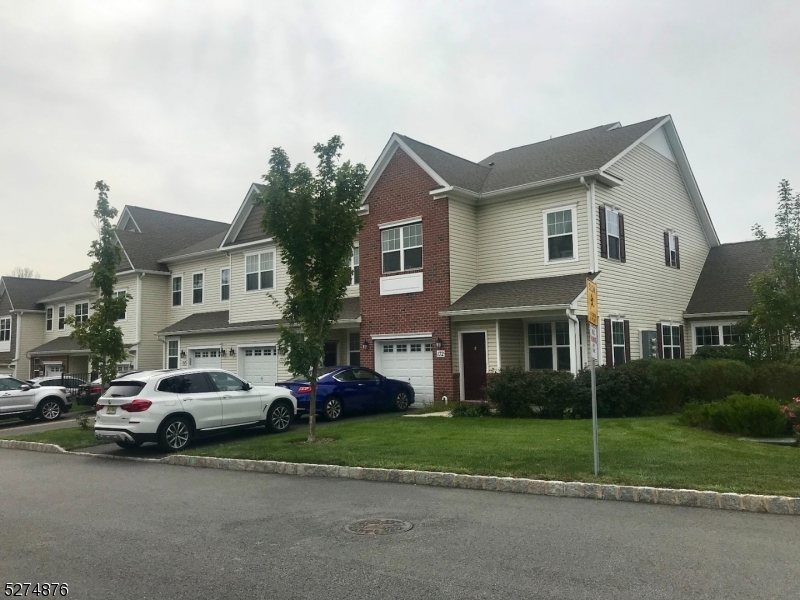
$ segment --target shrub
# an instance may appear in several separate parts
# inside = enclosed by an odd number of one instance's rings
[[[747,349],[742,346],[714,346],[709,345],[699,347],[696,352],[692,355],[692,359],[702,360],[709,359],[721,359],[743,361],[748,360]]]
[[[776,362],[762,363],[754,369],[752,391],[761,394],[783,401],[789,402],[800,395],[800,364],[791,362]]]
[[[760,395],[735,394],[720,402],[704,403],[694,403],[687,405],[681,418],[684,424],[716,431],[756,437],[776,437],[786,433],[788,422],[779,404],[776,400]]]
[[[706,359],[696,364],[697,373],[691,395],[703,401],[709,402],[726,398],[735,393],[747,394],[753,391],[753,368],[741,361],[722,359]]]
[[[653,399],[654,381],[644,361],[636,361],[615,367],[602,366],[596,368],[598,417],[615,417],[638,416],[647,413]],[[578,375],[577,383],[579,390],[578,403],[574,411],[577,417],[591,418],[591,371],[585,370]]]
[[[800,437],[800,396],[792,400],[789,404],[782,407],[781,411],[786,417],[792,432],[798,437]]]
[[[511,417],[520,417],[561,418],[575,409],[576,405],[580,404],[578,397],[579,390],[574,377],[569,372],[547,371],[523,371],[512,367],[512,369],[504,369],[489,380],[487,387],[487,392],[490,400],[498,405],[500,416]]]
[[[491,416],[491,409],[487,403],[475,404],[457,403],[451,411],[451,415],[454,417],[486,417]]]

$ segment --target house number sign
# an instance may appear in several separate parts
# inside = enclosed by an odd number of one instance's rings
[[[443,350],[437,350],[436,353],[437,358],[444,358],[445,356],[445,350],[441,349]]]

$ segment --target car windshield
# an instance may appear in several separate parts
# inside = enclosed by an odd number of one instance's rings
[[[339,369],[341,367],[322,367],[318,369],[318,379],[326,375]],[[299,376],[291,379],[289,381],[294,383],[298,383],[307,382],[309,378],[304,376]]]
[[[143,382],[131,381],[113,381],[104,395],[104,397],[110,397],[114,398],[121,397],[130,397],[135,396],[142,390],[145,385]]]

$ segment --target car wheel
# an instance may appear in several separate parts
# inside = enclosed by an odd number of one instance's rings
[[[394,408],[399,411],[404,411],[408,409],[410,403],[409,394],[405,391],[402,390],[397,392],[394,399]]]
[[[63,414],[63,407],[60,400],[53,398],[47,398],[41,402],[38,408],[38,414],[39,418],[45,421],[52,421],[57,419]]]
[[[326,420],[331,421],[337,420],[342,417],[343,409],[342,401],[339,398],[334,396],[327,399],[323,407],[323,415]]]
[[[272,405],[269,410],[267,415],[266,426],[269,431],[277,433],[282,432],[287,430],[291,424],[293,415],[290,407],[284,402],[277,402]]]
[[[192,429],[191,425],[187,419],[183,417],[173,417],[165,422],[160,429],[158,442],[160,447],[166,451],[180,451],[186,448],[190,444],[192,436]]]
[[[132,449],[137,448],[141,446],[143,442],[139,441],[117,441],[116,443],[120,448],[127,449]]]

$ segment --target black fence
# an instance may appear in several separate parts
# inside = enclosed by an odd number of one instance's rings
[[[61,377],[61,386],[66,388],[69,396],[76,396],[80,393],[81,386],[90,386],[92,381],[98,378],[98,373],[66,373],[62,372]]]

